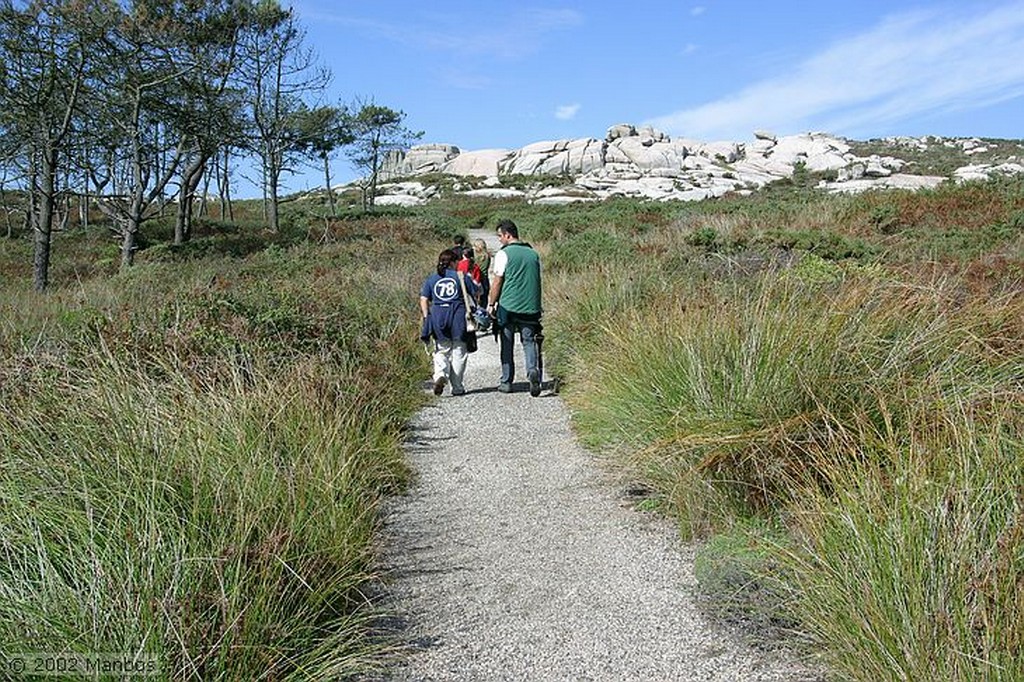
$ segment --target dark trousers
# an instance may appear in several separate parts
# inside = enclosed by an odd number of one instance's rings
[[[515,360],[514,356],[515,334],[519,332],[525,358],[527,377],[535,370],[539,381],[543,376],[543,368],[541,350],[541,343],[543,338],[540,314],[522,315],[499,309],[498,321],[500,325],[500,355],[502,370],[500,382],[506,384],[513,383],[515,375]]]

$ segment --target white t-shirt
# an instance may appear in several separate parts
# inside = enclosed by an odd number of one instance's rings
[[[492,260],[492,271],[496,276],[503,277],[507,264],[508,257],[506,252],[502,250],[499,250]]]

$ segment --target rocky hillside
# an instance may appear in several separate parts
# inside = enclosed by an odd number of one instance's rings
[[[523,197],[539,204],[599,200],[617,195],[658,200],[699,200],[735,193],[747,193],[796,173],[811,174],[821,188],[835,192],[855,192],[875,188],[928,188],[950,179],[957,181],[984,178],[997,174],[1024,174],[1024,141],[971,138],[889,138],[859,143],[820,132],[781,137],[759,130],[749,142],[707,142],[671,137],[653,128],[621,124],[610,127],[604,139],[586,138],[539,142],[515,150],[497,149],[465,151],[449,144],[425,144],[388,156],[378,204],[412,205],[424,202],[439,191],[436,183],[424,182],[422,176],[457,176],[452,188],[467,195]]]

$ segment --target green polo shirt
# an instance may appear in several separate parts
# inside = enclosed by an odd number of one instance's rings
[[[540,260],[536,251],[526,243],[512,242],[503,247],[507,260],[500,295],[499,304],[507,311],[520,314],[538,314],[542,313],[541,300],[541,273]]]

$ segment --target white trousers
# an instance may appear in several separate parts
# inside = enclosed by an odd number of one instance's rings
[[[463,382],[468,356],[467,348],[465,342],[439,341],[435,343],[435,350],[433,354],[433,380],[437,381],[440,377],[446,377],[451,385],[452,391],[461,392],[465,389]]]

